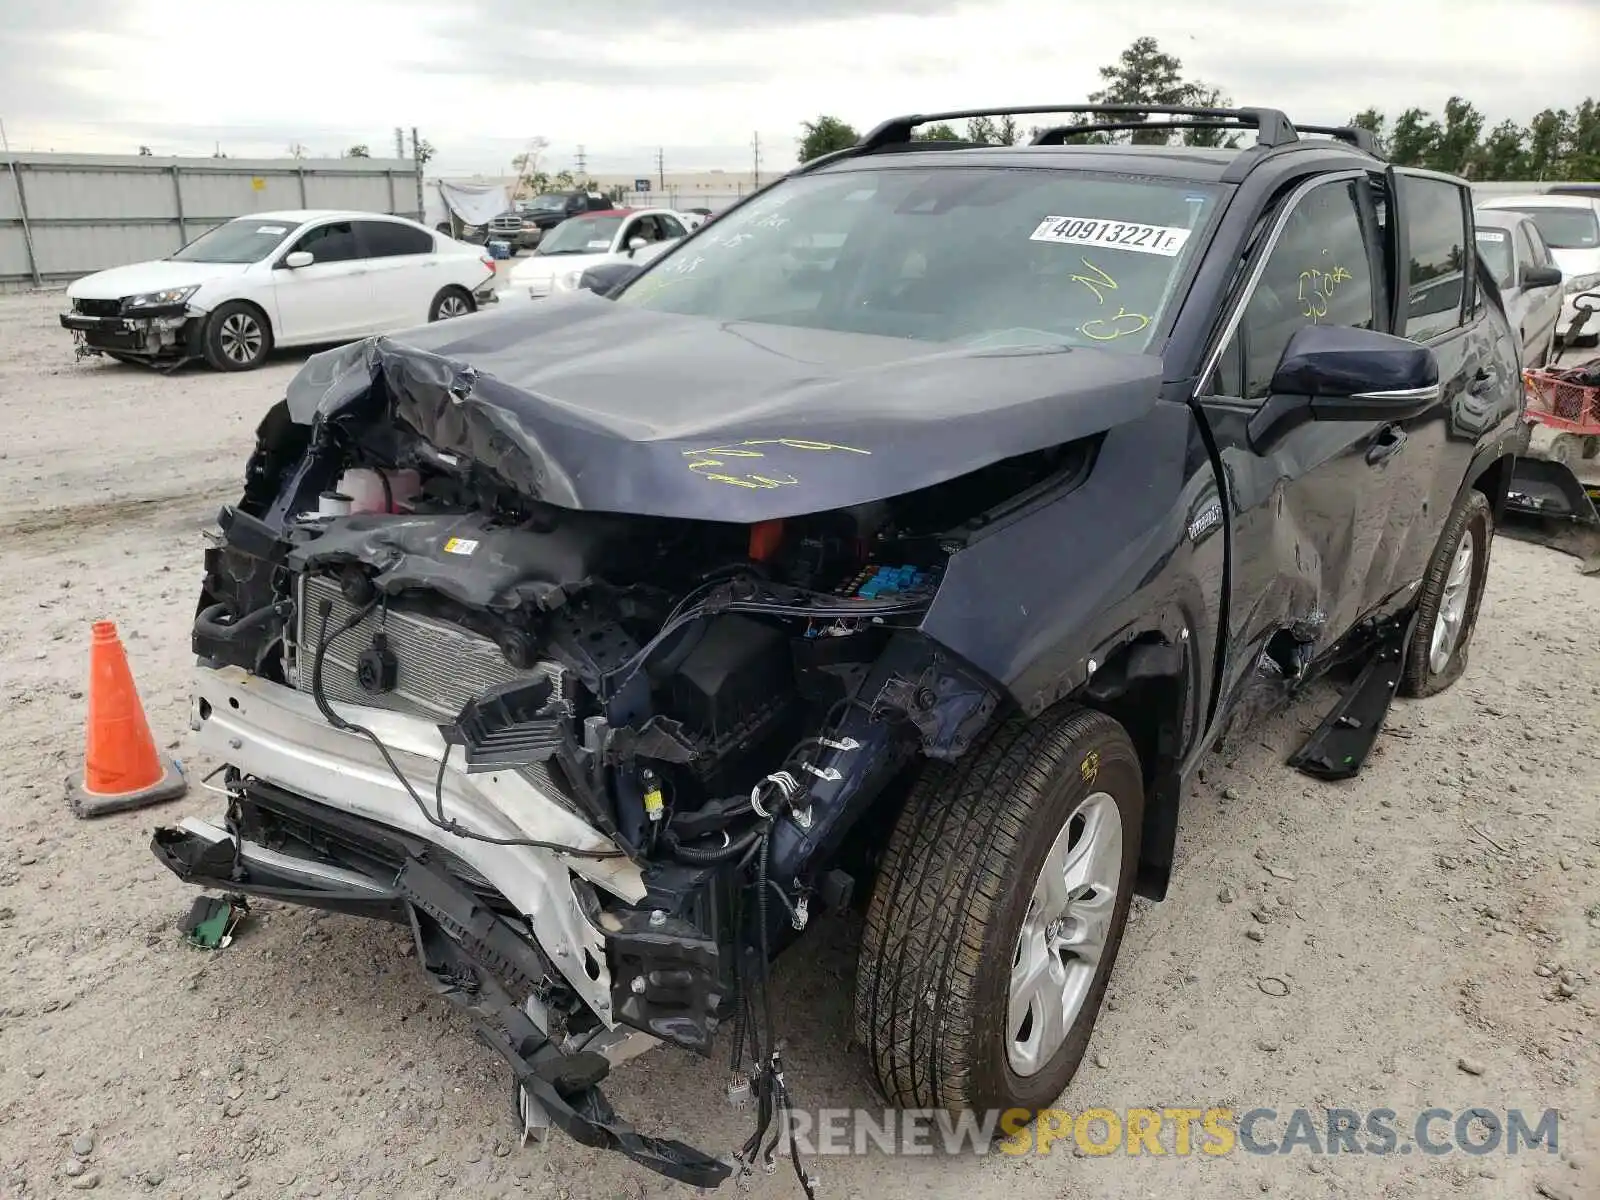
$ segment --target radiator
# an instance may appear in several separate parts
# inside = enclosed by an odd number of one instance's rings
[[[545,676],[551,680],[554,695],[562,695],[565,667],[553,662],[540,662],[524,670],[512,666],[492,639],[443,620],[378,606],[345,634],[334,639],[324,655],[321,677],[323,695],[332,700],[402,712],[446,724],[454,721],[468,701],[490,687]],[[320,606],[324,598],[332,602],[326,629],[336,631],[354,616],[356,609],[343,595],[334,579],[303,574],[298,582],[296,688],[309,695],[312,691],[313,665],[321,625]],[[394,690],[375,694],[361,688],[356,674],[357,660],[381,627],[398,665]],[[571,792],[553,763],[538,763],[519,769],[519,773],[553,798],[567,799]]]

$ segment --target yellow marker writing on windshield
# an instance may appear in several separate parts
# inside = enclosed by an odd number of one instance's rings
[[[1151,317],[1119,308],[1115,316],[1108,319],[1096,319],[1084,323],[1079,330],[1084,336],[1096,341],[1112,341],[1122,337],[1135,335],[1145,330],[1151,323]]]

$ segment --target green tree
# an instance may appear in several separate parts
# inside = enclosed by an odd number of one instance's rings
[[[1404,111],[1395,122],[1390,140],[1389,158],[1397,164],[1404,166],[1422,166],[1433,157],[1442,132],[1437,122],[1425,111],[1419,108],[1411,108]]]
[[[413,156],[420,166],[425,166],[436,154],[435,147],[425,138],[413,144]]]
[[[940,122],[922,128],[913,135],[913,141],[958,141],[963,140],[958,132],[947,123]]]
[[[1003,116],[997,120],[990,117],[981,117],[968,119],[965,140],[982,145],[1015,145],[1019,132],[1015,117]]]
[[[1492,129],[1479,148],[1477,178],[1486,181],[1526,179],[1528,175],[1527,132],[1513,121],[1507,119]]]
[[[820,115],[815,122],[802,122],[803,134],[800,144],[798,156],[799,162],[804,163],[823,155],[850,147],[860,141],[860,136],[852,126],[839,118],[828,115]]]
[[[1368,108],[1352,117],[1347,123],[1351,127],[1368,131],[1372,134],[1378,145],[1380,153],[1385,152],[1385,130],[1387,123],[1384,113],[1372,108]]]
[[[138,156],[145,157],[152,156],[153,153],[151,149],[148,145],[140,145],[138,148]]]
[[[1124,50],[1116,63],[1098,69],[1104,86],[1088,98],[1094,104],[1169,106],[1192,103],[1197,88],[1182,79],[1182,63],[1178,58],[1161,50],[1154,37],[1140,37]],[[1131,137],[1133,144],[1164,145],[1171,141],[1171,129],[1134,130]],[[1129,120],[1145,120],[1145,113],[1134,113]]]
[[[1443,123],[1425,163],[1432,169],[1471,178],[1478,154],[1479,140],[1485,123],[1483,115],[1471,104],[1459,96],[1452,96],[1446,103]]]
[[[1193,147],[1224,148],[1233,149],[1239,145],[1239,135],[1224,129],[1202,129],[1184,129],[1182,136],[1183,144]],[[1218,88],[1202,83],[1187,84],[1188,96],[1182,103],[1204,108],[1228,108],[1232,106],[1232,99]]]
[[[1567,177],[1568,163],[1573,147],[1572,115],[1565,110],[1546,109],[1535,116],[1528,129],[1528,171],[1535,180],[1559,180]]]
[[[350,147],[344,153],[344,157],[351,158],[371,158],[369,147],[365,144],[358,144]]]
[[[1600,177],[1600,101],[1590,98],[1580,103],[1574,112],[1570,124],[1570,151],[1567,177],[1576,180],[1594,180]]]

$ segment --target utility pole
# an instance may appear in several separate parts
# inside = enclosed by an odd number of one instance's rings
[[[658,175],[658,182],[661,190],[665,192],[664,167],[664,150],[658,146],[656,160]]]
[[[576,159],[576,167],[580,183],[586,178],[586,157],[584,145],[580,144],[577,146]]]
[[[759,132],[755,132],[752,137],[753,165],[753,186],[758,189],[760,185],[761,150],[760,145]]]
[[[416,126],[410,128],[414,167],[416,214],[416,221],[425,222],[426,218],[426,207],[424,197],[423,163],[420,154],[420,140]]]
[[[404,133],[402,127],[394,127],[395,154],[396,158],[402,159],[406,157]]]

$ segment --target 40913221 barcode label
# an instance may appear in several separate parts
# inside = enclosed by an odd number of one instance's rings
[[[1030,240],[1060,244],[1102,247],[1173,257],[1180,253],[1191,232],[1184,228],[1092,218],[1046,216],[1030,235]]]

